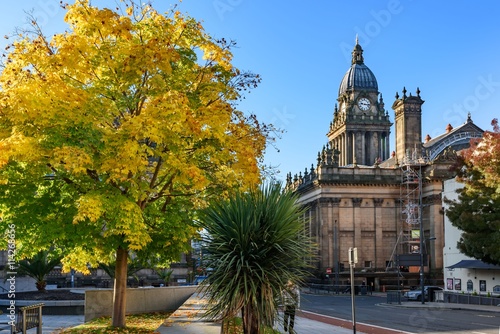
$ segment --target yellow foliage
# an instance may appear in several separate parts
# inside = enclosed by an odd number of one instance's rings
[[[108,263],[108,256],[99,249],[89,250],[79,246],[73,248],[73,251],[62,259],[61,262],[63,266],[62,269],[63,272],[69,272],[73,269],[86,275],[90,274],[89,267],[97,268],[99,263]]]
[[[11,136],[4,139],[0,140],[0,168],[4,165],[10,160],[13,160],[29,162],[36,161],[40,158],[40,154],[42,153],[41,149],[38,144],[38,142],[35,138],[26,136],[22,133],[16,130],[18,129],[13,127]]]
[[[92,160],[90,156],[82,149],[78,147],[63,146],[54,149],[53,152],[54,159],[52,165],[59,169],[63,169],[67,171],[76,175],[81,174],[85,174],[87,170],[93,168]]]
[[[158,13],[150,6],[136,7],[128,6],[124,15],[92,6],[88,0],[79,0],[68,6],[65,21],[70,25],[67,32],[55,35],[49,40],[40,34],[22,36],[13,43],[0,78],[0,183],[15,182],[14,174],[7,174],[10,161],[26,164],[28,170],[33,170],[33,185],[42,182],[47,174],[68,187],[72,202],[60,199],[59,210],[76,209],[73,217],[64,223],[77,226],[79,233],[103,237],[102,247],[116,247],[121,241],[128,249],[138,250],[156,246],[153,241],[155,234],[172,235],[170,239],[163,238],[161,243],[179,248],[197,231],[187,223],[192,217],[192,210],[206,206],[211,196],[227,196],[231,188],[252,186],[260,182],[259,161],[265,149],[266,133],[233,106],[241,91],[236,85],[240,72],[231,65],[232,55],[229,47],[218,42],[204,32],[199,22],[178,12],[165,15]],[[64,260],[65,266],[84,267],[85,259],[93,261],[94,257],[82,248]],[[44,215],[58,221],[57,211]],[[166,216],[169,206],[178,205],[171,210],[175,215]]]
[[[92,193],[81,197],[76,201],[76,205],[78,210],[77,214],[73,217],[73,224],[77,224],[84,221],[88,220],[91,222],[95,222],[99,220],[105,212],[105,208],[101,205],[103,205],[102,197],[98,194]]]

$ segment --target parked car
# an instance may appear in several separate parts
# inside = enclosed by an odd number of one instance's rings
[[[405,292],[403,296],[409,300],[414,300],[419,301],[423,300],[421,294],[422,292],[420,288],[419,288]],[[428,301],[429,300],[429,296],[431,296],[431,301],[433,298],[434,291],[439,290],[444,290],[440,287],[436,286],[424,286],[424,288],[425,300]]]

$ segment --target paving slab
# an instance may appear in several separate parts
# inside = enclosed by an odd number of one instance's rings
[[[207,305],[207,301],[202,294],[195,293],[178,309],[157,329],[158,333],[178,334],[182,333],[187,334],[219,334],[221,331],[221,324],[218,322],[212,322],[202,318],[204,314]]]

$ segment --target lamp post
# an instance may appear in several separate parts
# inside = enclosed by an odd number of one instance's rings
[[[356,334],[356,328],[355,307],[355,296],[354,275],[354,269],[355,265],[358,261],[357,256],[357,248],[355,247],[350,247],[349,250],[349,255],[350,273],[351,295],[351,302],[352,318],[353,334]]]
[[[336,294],[339,294],[339,277],[340,265],[340,261],[339,257],[340,257],[337,240],[337,220],[334,220],[334,228],[333,232],[334,244],[334,251],[335,255],[334,259],[335,263],[335,286]]]

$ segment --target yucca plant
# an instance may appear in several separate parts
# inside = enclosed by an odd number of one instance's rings
[[[38,291],[46,291],[46,282],[45,278],[56,266],[60,265],[61,257],[55,256],[51,258],[49,251],[43,249],[30,259],[24,259],[19,261],[18,266],[19,264],[18,272],[26,275],[35,279],[36,281],[36,287]]]
[[[213,204],[201,214],[201,225],[208,232],[205,240],[209,264],[213,271],[203,283],[203,289],[209,299],[209,306],[206,315],[212,318],[220,317],[224,320],[230,319],[241,313],[244,334],[260,334],[265,327],[272,327],[278,314],[278,306],[282,304],[282,297],[289,281],[299,285],[307,275],[308,261],[313,256],[313,248],[310,240],[304,233],[305,222],[303,216],[304,210],[297,202],[297,196],[291,192],[283,191],[280,184],[270,184],[250,191],[237,193],[226,201]]]

